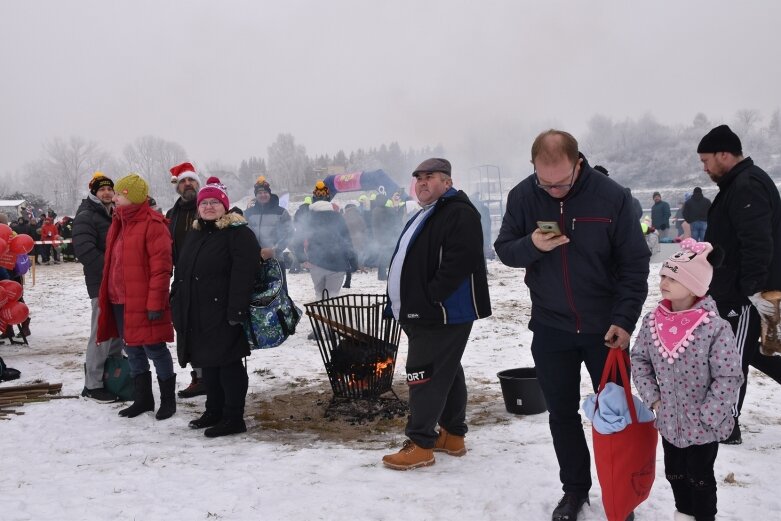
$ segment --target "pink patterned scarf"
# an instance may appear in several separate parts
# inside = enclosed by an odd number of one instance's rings
[[[695,338],[693,334],[694,329],[702,323],[710,323],[710,316],[715,316],[715,312],[700,308],[690,309],[682,311],[670,311],[670,300],[663,300],[656,308],[652,317],[648,320],[648,324],[654,344],[665,359],[671,364],[680,356]]]

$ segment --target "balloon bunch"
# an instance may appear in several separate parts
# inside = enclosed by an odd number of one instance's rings
[[[31,262],[27,254],[34,248],[34,241],[31,236],[24,234],[17,234],[6,224],[0,223],[0,266],[9,270],[14,270],[16,274],[20,276],[25,274],[30,268]]]
[[[26,304],[19,301],[23,294],[23,286],[17,282],[10,280],[0,280],[0,332],[5,332],[9,325],[21,324],[29,317],[29,310]]]

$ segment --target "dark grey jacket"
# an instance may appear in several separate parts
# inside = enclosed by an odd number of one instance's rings
[[[89,297],[97,299],[103,274],[104,256],[108,231],[112,221],[112,216],[100,200],[90,194],[87,198],[83,199],[77,211],[73,225],[73,246],[75,255],[82,264]]]

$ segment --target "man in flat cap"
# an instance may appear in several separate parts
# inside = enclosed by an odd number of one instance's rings
[[[724,249],[725,257],[720,267],[715,267],[709,293],[716,302],[719,313],[732,326],[742,357],[744,380],[737,403],[732,406],[735,423],[731,436],[722,443],[741,444],[742,437],[738,419],[745,396],[750,364],[781,384],[781,357],[767,356],[760,353],[759,339],[761,327],[760,314],[773,315],[775,305],[762,297],[762,292],[781,289],[781,202],[778,189],[767,173],[757,166],[750,157],[744,157],[740,138],[726,125],[720,125],[704,136],[697,149],[704,170],[719,189],[708,212],[704,241]]]
[[[382,457],[384,465],[394,470],[405,470],[435,464],[434,450],[458,457],[466,453],[464,439],[467,429],[465,418],[467,391],[461,360],[474,321],[489,316],[491,312],[483,248],[483,239],[480,215],[464,192],[453,188],[449,161],[439,158],[431,158],[420,164],[413,173],[418,201],[423,208],[409,220],[402,231],[390,264],[387,289],[389,304],[384,313],[392,314],[400,323],[408,338],[408,355],[406,367],[410,413],[405,431],[408,438],[399,452]]]

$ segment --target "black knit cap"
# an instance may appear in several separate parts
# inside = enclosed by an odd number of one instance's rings
[[[88,186],[91,194],[96,196],[99,189],[105,186],[114,187],[114,184],[112,180],[104,175],[100,172],[96,172],[91,179]]]
[[[742,156],[742,145],[738,136],[726,125],[720,125],[713,129],[703,137],[698,146],[697,153],[708,153],[727,152],[737,156]]]
[[[441,158],[429,158],[421,163],[413,172],[411,176],[415,177],[419,173],[428,173],[441,172],[449,176],[451,175],[451,165],[448,160]]]

